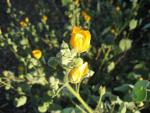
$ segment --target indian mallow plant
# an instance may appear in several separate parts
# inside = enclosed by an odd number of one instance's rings
[[[72,31],[70,40],[70,44],[71,50],[69,47],[67,43],[63,42],[61,48],[60,52],[55,56],[57,57],[53,57],[49,59],[49,65],[51,65],[53,68],[54,66],[50,64],[53,64],[54,64],[54,59],[56,60],[55,64],[57,64],[61,66],[62,66],[65,71],[65,74],[63,82],[64,83],[63,87],[66,87],[70,92],[73,96],[75,96],[82,105],[84,107],[83,111],[87,112],[92,113],[94,112],[82,98],[79,93],[80,87],[80,85],[83,79],[86,78],[91,77],[94,73],[93,71],[89,69],[89,65],[88,62],[84,61],[80,56],[83,52],[87,52],[88,51],[90,47],[91,35],[90,31],[78,26],[74,26],[72,29]],[[75,86],[76,88],[74,89],[73,87]]]

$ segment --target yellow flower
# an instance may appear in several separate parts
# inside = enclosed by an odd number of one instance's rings
[[[32,56],[37,59],[40,59],[42,55],[42,52],[39,50],[37,49],[32,51]]]
[[[91,35],[89,31],[88,30],[84,30],[79,27],[75,27],[77,26],[73,27],[72,34],[70,42],[70,44],[72,47],[73,48],[79,53],[80,53],[84,52],[88,50],[90,46]]]
[[[91,16],[86,13],[88,12],[82,11],[82,15],[85,21],[88,22],[91,20]]]
[[[23,27],[27,27],[27,23],[23,21],[20,21],[20,26]]]
[[[88,74],[89,70],[88,64],[86,61],[85,63],[80,65],[81,66],[74,67],[69,73],[69,81],[72,83],[78,83]]]
[[[45,14],[42,18],[42,19],[45,23],[48,19],[48,18]]]
[[[27,16],[25,19],[26,24],[27,23],[29,22],[29,18]]]
[[[21,27],[27,27],[28,26],[29,18],[27,17],[23,20],[19,22],[21,23],[19,23]]]

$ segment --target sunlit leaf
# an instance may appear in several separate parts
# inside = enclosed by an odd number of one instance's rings
[[[132,40],[128,39],[123,39],[119,42],[119,46],[122,51],[126,51],[132,47]]]
[[[121,104],[120,109],[119,107],[119,112],[117,113],[126,113],[126,111],[127,109],[125,104]]]
[[[17,108],[18,107],[25,105],[27,101],[27,97],[26,96],[22,96],[18,98],[15,98],[15,102]]]
[[[63,6],[65,6],[72,2],[72,0],[61,0]]]
[[[49,103],[48,102],[44,102],[44,103],[38,106],[38,111],[42,113],[46,112],[47,111],[49,107]]]
[[[111,62],[108,66],[107,68],[108,72],[111,72],[115,67],[115,63],[113,62]]]
[[[136,28],[138,21],[134,19],[132,19],[129,23],[129,29],[132,30]]]

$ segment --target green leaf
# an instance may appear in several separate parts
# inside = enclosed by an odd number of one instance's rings
[[[58,61],[59,59],[55,57],[51,57],[50,59],[49,57],[48,64],[48,65],[54,69],[56,69],[56,68],[58,65]]]
[[[69,107],[64,109],[63,108],[62,113],[76,113],[74,109],[75,108]]]
[[[132,80],[133,80],[137,79],[141,77],[141,74],[134,72],[130,72],[127,77]]]
[[[132,40],[128,39],[123,39],[119,42],[119,46],[122,51],[126,51],[132,47]]]
[[[149,23],[145,25],[144,25],[143,29],[149,29],[150,27],[150,23]]]
[[[145,63],[143,62],[141,62],[137,64],[134,66],[134,69],[142,69],[142,71],[145,67]]]
[[[42,113],[46,112],[47,111],[49,107],[49,103],[48,102],[44,102],[44,103],[38,106],[38,111]]]
[[[15,98],[15,102],[17,108],[18,107],[25,105],[27,101],[27,97],[26,96],[22,96],[18,98]]]
[[[132,30],[136,28],[138,21],[134,19],[132,19],[129,23],[129,29]]]
[[[121,104],[120,108],[119,109],[119,113],[126,113],[126,111],[127,109],[125,104]]]
[[[133,113],[142,113],[140,111],[136,111]]]
[[[72,0],[61,0],[63,6],[65,6],[72,2]]]
[[[28,39],[27,38],[23,38],[20,42],[21,45],[27,45],[28,43]]]
[[[138,0],[134,0],[132,1],[133,3],[133,8],[137,8],[136,7],[138,4]]]
[[[133,85],[129,84],[124,84],[120,86],[114,88],[115,91],[124,92],[128,91],[129,89],[133,88]]]
[[[61,45],[61,49],[69,49],[69,46],[68,45],[64,40]]]
[[[104,35],[110,31],[111,27],[109,27],[111,26],[107,27],[102,31],[101,35]]]
[[[85,77],[89,78],[87,77],[92,77],[94,75],[94,71],[93,70],[89,70],[88,75]]]
[[[147,95],[147,94],[146,90],[142,87],[140,87],[140,88],[135,90],[134,93],[134,99],[137,101],[144,101],[146,99]]]
[[[9,84],[8,82],[6,86],[5,85],[5,90],[10,90],[11,86],[10,82]]]
[[[133,91],[133,96],[134,100],[139,102],[144,101],[147,97],[147,91],[146,90],[149,84],[150,83],[146,80],[140,80],[142,81],[138,81],[135,85]]]
[[[79,66],[83,64],[83,59],[79,58],[75,58],[74,60],[75,66]]]
[[[111,72],[115,67],[115,63],[113,62],[111,62],[108,66],[107,68],[108,72]]]

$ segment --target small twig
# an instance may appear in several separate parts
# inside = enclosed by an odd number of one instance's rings
[[[1,104],[0,108],[3,108],[9,104],[7,103],[2,105]]]
[[[100,58],[101,48],[99,48],[97,52],[97,54],[95,60],[98,60],[99,56]]]
[[[127,55],[127,51],[125,52],[124,53],[116,62],[115,65],[116,65],[121,62],[122,59]]]
[[[104,57],[101,63],[101,64],[98,69],[101,69],[105,63],[108,59],[109,54],[111,50],[111,48],[108,48],[107,52],[104,54]],[[105,52],[105,51],[104,50],[104,52]]]
[[[60,92],[61,91],[62,91],[65,86],[65,84],[63,85],[57,90],[56,94],[57,96]]]
[[[114,109],[116,104],[114,104],[110,113],[113,113]]]

